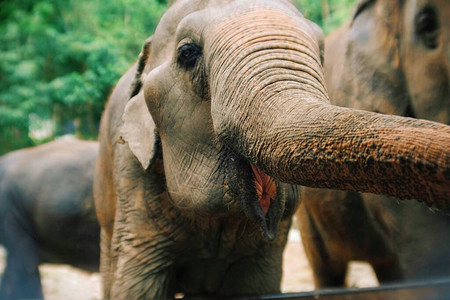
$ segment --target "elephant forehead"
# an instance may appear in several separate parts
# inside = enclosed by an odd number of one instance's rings
[[[265,1],[261,2],[251,2],[243,4],[239,1],[233,5],[228,6],[227,9],[218,9],[213,22],[211,22],[210,30],[212,35],[218,38],[223,38],[223,36],[216,36],[221,33],[224,34],[236,31],[238,29],[244,32],[248,30],[253,30],[257,29],[262,31],[264,29],[259,27],[261,21],[269,21],[273,24],[275,23],[287,25],[292,25],[292,21],[295,20],[295,28],[300,24],[296,23],[300,14],[298,11],[290,9],[285,6],[273,1]],[[247,22],[248,19],[252,22]]]
[[[227,59],[222,53],[234,53],[242,58],[247,56],[255,51],[258,43],[265,40],[293,41],[297,44],[308,44],[308,47],[318,50],[316,39],[311,27],[298,11],[290,9],[283,5],[276,5],[271,3],[263,2],[236,9],[235,11],[219,19],[211,25],[205,34],[205,47],[209,52],[208,56],[210,64],[214,64],[217,58]],[[285,48],[284,46],[276,45],[271,46]]]

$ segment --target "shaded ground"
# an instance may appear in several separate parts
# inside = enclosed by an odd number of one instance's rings
[[[44,290],[44,294],[47,300],[57,300],[61,299],[74,300],[90,300],[101,299],[100,281],[100,277],[98,273],[89,273],[64,265],[43,264],[40,268]],[[312,274],[301,243],[298,231],[292,231],[290,235],[290,239],[285,250],[284,258],[282,292],[290,292],[309,291],[314,289]],[[350,274],[347,280],[349,286],[356,287],[365,287],[376,286],[378,283],[371,268],[367,264],[361,263],[352,263],[350,267]],[[0,275],[3,271],[4,267],[5,252],[3,248],[0,248]]]

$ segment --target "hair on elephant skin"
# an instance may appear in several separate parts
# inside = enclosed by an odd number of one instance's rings
[[[389,0],[360,1],[352,21],[325,39],[325,77],[332,102],[337,105],[391,114],[424,119],[450,124],[450,1],[444,0],[393,1]],[[314,271],[316,287],[343,285],[348,262],[352,260],[364,260],[371,264],[380,282],[450,276],[450,216],[442,212],[431,210],[424,205],[416,202],[396,200],[386,196],[332,190],[302,189],[302,201],[298,214],[303,243]]]
[[[220,296],[277,293],[280,289],[282,255],[291,220],[298,199],[295,184],[367,191],[423,200],[433,206],[447,209],[450,179],[444,176],[450,169],[450,127],[438,123],[340,108],[329,104],[321,63],[322,33],[318,27],[305,19],[289,1],[265,0],[232,1],[183,0],[175,2],[163,16],[155,32],[144,44],[138,61],[118,82],[107,104],[100,127],[100,149],[94,179],[95,206],[101,229],[101,269],[105,299],[167,298],[175,294]]]
[[[42,299],[43,297],[38,267],[40,263],[64,263],[90,271],[97,271],[99,267],[99,236],[100,230],[95,213],[93,195],[93,177],[95,161],[98,154],[98,142],[92,142],[72,140],[68,141],[57,141],[34,147],[11,152],[0,158],[0,242],[7,250],[6,267],[2,277],[0,289],[0,299]]]

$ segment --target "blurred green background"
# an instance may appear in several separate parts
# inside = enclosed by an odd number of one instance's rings
[[[16,0],[0,2],[0,155],[13,150],[46,142],[62,135],[71,134],[83,139],[96,139],[102,111],[111,89],[119,78],[136,60],[143,42],[154,30],[161,16],[167,8],[166,0],[111,0],[107,1],[95,0]],[[325,33],[329,33],[351,17],[356,0],[294,0],[295,4],[305,16],[322,27]]]

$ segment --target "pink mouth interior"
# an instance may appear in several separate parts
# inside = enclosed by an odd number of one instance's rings
[[[264,215],[268,212],[271,202],[271,200],[275,199],[277,191],[275,182],[270,176],[266,174],[255,166],[251,164],[252,169],[255,177],[255,184],[257,192],[259,202],[263,211]]]

